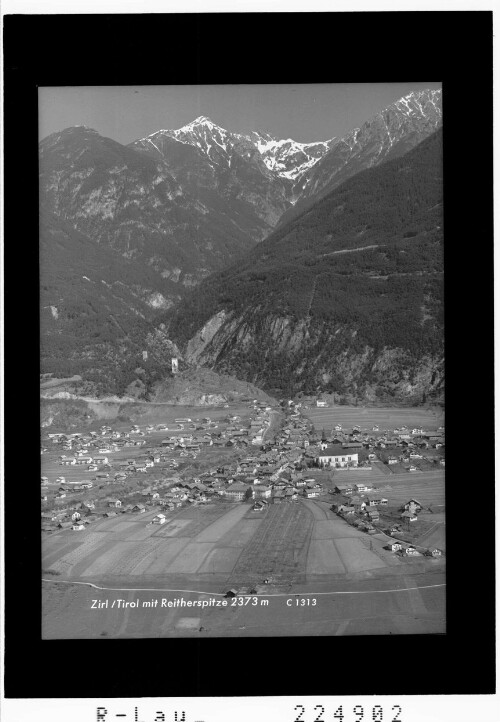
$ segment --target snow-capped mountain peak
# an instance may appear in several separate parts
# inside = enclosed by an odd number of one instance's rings
[[[171,140],[191,147],[207,161],[214,177],[221,173],[224,180],[228,174],[265,179],[265,183],[277,181],[288,202],[295,204],[299,198],[315,197],[320,190],[327,192],[355,172],[401,154],[433,132],[441,123],[441,90],[426,90],[410,92],[341,137],[334,137],[328,140],[304,143],[288,138],[277,138],[264,131],[252,131],[246,134],[233,132],[219,126],[209,116],[201,115],[178,129],[158,131],[130,145],[162,159],[176,153]]]
[[[399,112],[411,117],[428,117],[432,114],[439,118],[441,117],[441,90],[422,90],[411,92],[391,105]]]
[[[268,169],[280,176],[291,180],[295,180],[316,163],[328,150],[335,139],[310,143],[300,143],[290,138],[284,139],[277,139],[270,135],[257,132],[253,132],[250,136]]]
[[[199,116],[194,120],[179,129],[179,131],[186,131],[191,130],[199,126],[205,126],[211,129],[216,128],[220,128],[211,119],[206,116]]]
[[[334,139],[310,143],[300,143],[290,138],[278,139],[263,131],[253,131],[249,134],[234,133],[219,126],[206,116],[202,115],[178,129],[157,131],[146,138],[137,141],[132,145],[153,148],[158,148],[157,139],[167,136],[179,142],[193,146],[209,158],[212,163],[231,168],[233,158],[237,155],[249,162],[260,166],[263,171],[288,182],[294,181],[310,168],[328,151]]]

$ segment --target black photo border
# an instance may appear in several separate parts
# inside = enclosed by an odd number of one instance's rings
[[[4,16],[4,154],[5,204],[4,263],[5,353],[5,695],[10,698],[226,696],[256,695],[493,694],[495,667],[493,273],[492,12],[435,12],[169,14],[157,15],[16,15]],[[445,204],[446,421],[448,445],[446,477],[447,511],[447,633],[442,635],[351,637],[42,641],[41,631],[39,495],[39,388],[37,94],[38,86],[228,83],[405,82],[443,81]]]

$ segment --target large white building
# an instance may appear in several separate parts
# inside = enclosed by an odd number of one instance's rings
[[[318,458],[319,464],[323,466],[330,466],[338,468],[341,468],[358,465],[358,454],[345,449],[340,444],[336,445],[330,446],[320,452]]]

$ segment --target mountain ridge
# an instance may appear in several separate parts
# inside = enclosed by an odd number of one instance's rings
[[[173,349],[165,333],[147,331],[161,311],[181,302],[186,292],[215,272],[216,277],[235,261],[244,265],[262,243],[265,250],[270,237],[275,245],[278,233],[309,213],[296,194],[301,181],[308,178],[317,190],[305,200],[316,209],[329,185],[369,164],[380,168],[378,159],[401,153],[441,121],[436,109],[440,95],[433,91],[435,115],[425,121],[427,90],[402,98],[387,115],[350,132],[350,141],[335,139],[303,144],[254,130],[248,135],[230,133],[203,115],[175,131],[163,130],[125,146],[83,125],[49,135],[40,142],[40,205],[49,224],[42,224],[43,252],[54,271],[43,298],[42,334],[48,371],[62,367],[62,348],[71,348],[71,337],[88,360],[95,377],[100,353],[106,370],[99,384],[103,391],[110,382],[110,368],[119,369],[120,353],[130,347],[141,356],[138,348]],[[125,319],[124,346],[119,343],[119,325],[105,320],[109,307],[120,320],[128,309],[139,325],[134,331]],[[73,334],[70,317],[79,307],[74,296],[79,292],[84,302],[83,339]],[[80,373],[85,365],[70,353],[68,371]],[[377,245],[369,231],[360,229],[360,245]],[[104,272],[115,265],[128,281],[128,288],[121,287],[116,274]],[[111,387],[119,390],[134,369],[127,369]],[[387,117],[391,121],[397,143],[389,141]],[[353,158],[339,158],[338,146],[347,148]],[[89,271],[84,271],[84,246],[88,243]],[[342,167],[332,180],[332,164],[342,161]],[[353,249],[336,247],[326,249],[325,255]],[[94,299],[89,296],[90,283],[98,282]],[[50,339],[59,339],[52,354],[48,352]],[[355,254],[362,265],[369,250]],[[156,381],[161,367],[159,362],[152,373]],[[287,257],[286,241],[280,253]],[[386,136],[380,136],[383,122]],[[104,271],[98,279],[100,265]]]
[[[441,131],[436,132],[405,155],[364,171],[342,184],[294,221],[276,231],[248,254],[244,262],[230,267],[206,280],[198,289],[164,317],[168,336],[176,341],[188,362],[235,374],[265,388],[312,393],[321,390],[357,395],[371,402],[377,389],[389,398],[440,397],[443,383],[442,232],[442,186]]]
[[[288,181],[297,179],[327,151],[333,139],[308,143],[300,143],[290,138],[280,139],[261,131],[252,131],[248,134],[230,132],[218,125],[205,116],[201,116],[178,129],[161,129],[131,143],[129,147],[140,148],[151,152],[151,146],[161,153],[156,142],[166,136],[185,144],[201,149],[214,162],[225,163],[230,167],[233,154],[249,157],[257,151],[257,155],[253,157],[257,162],[261,161],[275,179],[281,178]],[[216,152],[216,157],[210,156],[212,149]],[[300,163],[296,164],[299,157]]]
[[[295,185],[294,192],[298,199],[297,203],[280,218],[280,225],[284,225],[342,183],[360,171],[404,154],[441,126],[442,122],[441,100],[442,96],[441,90],[430,90],[426,89],[409,93],[372,116],[359,127],[353,129],[332,143],[327,153],[299,179],[300,186]]]

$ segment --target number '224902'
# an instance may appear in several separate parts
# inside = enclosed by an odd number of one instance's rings
[[[357,705],[352,708],[352,711],[346,707],[346,712],[341,704],[334,712],[332,716],[325,712],[325,708],[321,705],[317,705],[312,709],[316,716],[308,721],[305,717],[306,711],[304,706],[300,705],[296,705],[294,709],[298,713],[293,722],[335,722],[335,720],[342,722],[403,722],[401,718],[402,708],[398,705],[393,705],[390,710],[384,711],[383,706],[377,705],[366,709],[361,705]]]

